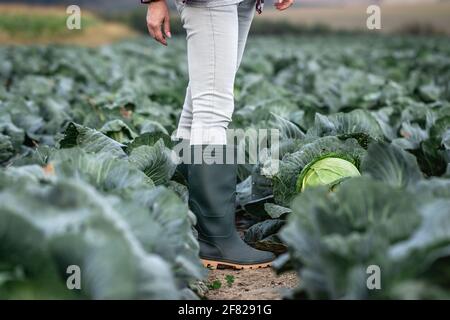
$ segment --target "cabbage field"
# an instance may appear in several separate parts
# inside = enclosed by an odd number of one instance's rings
[[[280,130],[280,160],[263,158],[255,165],[240,165],[237,190],[239,223],[249,244],[279,254],[274,267],[279,271],[296,270],[301,285],[290,293],[289,298],[326,299],[431,299],[450,298],[450,43],[446,38],[381,37],[334,35],[251,39],[236,81],[236,110],[233,121],[234,128],[272,128]],[[183,101],[187,75],[184,40],[175,38],[166,49],[146,39],[138,39],[93,49],[67,46],[0,47],[0,299],[82,299],[176,299],[197,298],[195,282],[204,278],[207,272],[200,263],[193,214],[188,210],[186,184],[171,154],[173,146],[170,136],[175,129]],[[67,268],[72,265],[80,266],[81,290],[67,289]],[[369,289],[367,280],[372,266],[379,267],[382,287]],[[274,171],[273,161],[279,161],[279,171]]]

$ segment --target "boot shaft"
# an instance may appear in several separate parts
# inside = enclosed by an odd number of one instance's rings
[[[191,146],[191,155],[198,160],[199,153],[203,153],[201,164],[188,164],[188,170],[189,192],[189,203],[191,210],[199,217],[197,228],[199,235],[203,238],[228,237],[235,231],[234,227],[235,223],[235,208],[237,173],[237,167],[235,163],[228,164],[226,160],[226,146],[195,146]]]

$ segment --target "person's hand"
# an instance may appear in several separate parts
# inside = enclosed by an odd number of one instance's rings
[[[294,0],[274,0],[274,5],[276,8],[276,9],[281,11],[286,9],[290,7],[294,2]]]
[[[166,37],[171,38],[170,25],[169,10],[165,0],[157,0],[152,2],[148,5],[147,18],[146,17],[149,34],[156,40],[167,47],[167,42]]]

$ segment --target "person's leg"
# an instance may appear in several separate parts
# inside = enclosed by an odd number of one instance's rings
[[[255,4],[256,0],[245,0],[238,4],[238,47],[237,66],[237,70],[241,63],[245,48],[249,32],[255,13]]]
[[[237,5],[233,5],[210,8],[202,7],[195,7],[184,4],[180,1],[175,1],[187,34],[188,67],[189,71],[189,84],[186,90],[185,99],[176,134],[176,138],[184,142],[189,141],[192,145],[215,144],[226,144],[226,130],[230,121],[234,107],[234,98],[233,91],[235,72],[237,61],[238,23]],[[185,167],[182,163],[179,167],[180,171],[185,171]]]
[[[184,6],[180,13],[187,33],[189,72],[193,118],[191,132],[191,161],[188,166],[189,207],[197,217],[198,238],[200,246],[200,256],[206,266],[226,265],[241,269],[263,267],[269,266],[274,257],[272,253],[257,250],[249,246],[240,238],[235,226],[236,170],[236,163],[226,163],[226,130],[231,118],[234,106],[233,86],[237,66],[239,25],[237,4],[207,8]],[[206,157],[211,152],[203,152],[209,149],[216,153],[213,157],[216,161],[220,158],[219,163],[212,163]],[[201,158],[200,164],[191,162],[199,149]]]
[[[249,31],[255,12],[255,0],[245,0],[238,4],[237,10],[238,22],[238,38],[237,47],[236,68],[236,72],[239,67],[242,59]],[[187,86],[185,99],[176,134],[176,138],[189,140],[190,139],[193,116],[193,103],[190,85]],[[184,5],[177,3],[177,8],[181,15],[184,8]],[[234,103],[231,108],[230,106],[229,98],[226,104],[228,109],[234,110]],[[221,63],[222,66],[227,66],[233,61],[227,59],[227,63]],[[228,110],[225,123],[231,118],[230,112]],[[200,111],[199,119],[206,116]],[[226,46],[227,49],[233,50],[234,46]],[[197,48],[194,42],[191,48]],[[227,37],[228,41],[235,37]],[[202,37],[199,33],[196,38],[200,38]],[[192,52],[191,57],[194,57],[195,52]],[[225,54],[225,56],[231,57],[231,54]],[[231,78],[229,74],[227,78]],[[207,98],[205,95],[203,99]],[[209,62],[205,61],[203,62],[207,63]]]
[[[238,22],[237,5],[232,5],[208,8],[202,7],[195,7],[187,5],[181,11],[183,23],[187,33],[187,42],[189,77],[189,84],[192,102],[191,145],[212,144],[226,144],[226,130],[231,119],[234,107],[234,98],[233,91],[235,74],[237,62],[238,42]]]

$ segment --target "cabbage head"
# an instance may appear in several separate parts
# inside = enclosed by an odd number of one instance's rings
[[[337,157],[330,156],[332,157],[326,157],[312,163],[312,164],[305,167],[300,174],[297,181],[297,192],[302,192],[307,188],[317,186],[327,185],[332,186],[343,179],[351,177],[360,176],[360,172],[357,168],[351,161]]]

